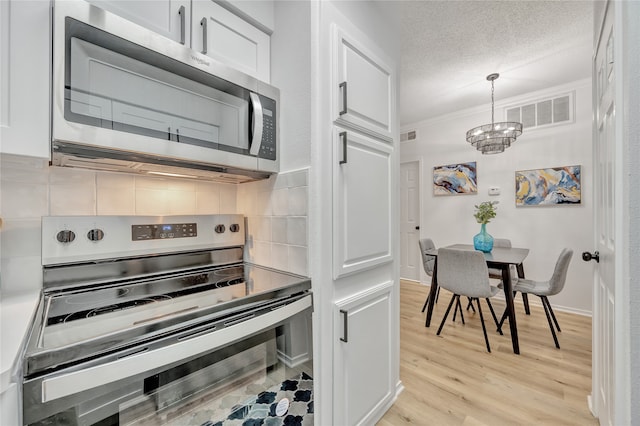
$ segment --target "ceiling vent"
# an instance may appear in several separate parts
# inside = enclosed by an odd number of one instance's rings
[[[512,121],[521,122],[525,130],[531,130],[561,124],[568,124],[574,122],[574,92],[539,100],[525,104],[505,108],[507,121]]]
[[[400,134],[400,141],[402,142],[411,141],[417,139],[417,133],[415,130],[411,130],[413,131],[410,131],[403,133]]]

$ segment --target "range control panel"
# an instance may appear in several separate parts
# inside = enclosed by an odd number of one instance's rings
[[[132,236],[132,241],[159,239],[178,238],[197,237],[197,223],[185,223],[167,224],[163,223],[161,224],[153,224],[133,225],[131,226]]]
[[[42,256],[43,266],[86,261],[100,261],[133,256],[215,248],[238,247],[245,245],[245,231],[244,216],[231,214],[214,215],[148,216],[45,216],[42,220]]]

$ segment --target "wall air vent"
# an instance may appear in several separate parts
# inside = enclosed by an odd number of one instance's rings
[[[417,132],[414,130],[403,133],[401,133],[400,137],[400,141],[402,142],[411,141],[417,139]]]
[[[511,121],[522,122],[524,130],[531,130],[556,125],[574,123],[574,92],[569,93],[538,100],[515,106],[510,106],[505,108],[506,116],[506,121]]]

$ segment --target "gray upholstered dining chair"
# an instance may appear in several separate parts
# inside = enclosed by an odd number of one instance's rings
[[[495,268],[488,268],[489,272],[489,277],[491,278],[500,280],[498,287],[502,289],[503,288],[502,277],[502,273],[501,269]],[[501,238],[494,238],[494,247],[511,248],[512,244],[509,239]],[[516,286],[515,285],[519,279],[517,271],[515,265],[510,265],[510,273],[512,282],[512,286]],[[527,294],[522,292],[522,297],[523,303],[525,310],[526,315],[530,315],[530,312]]]
[[[528,279],[519,279],[513,288],[514,292],[520,292],[523,294],[532,294],[540,297],[549,325],[555,344],[556,348],[560,348],[557,336],[554,327],[554,323],[559,333],[561,330],[552,308],[547,296],[552,296],[561,292],[565,284],[569,264],[573,254],[573,250],[564,247],[558,258],[551,278],[547,281],[535,281]],[[504,317],[499,326],[501,327]]]
[[[509,239],[499,238],[495,238],[494,241],[493,247],[511,248],[512,244]],[[489,277],[492,278],[502,280],[502,273],[501,269],[495,268],[488,268],[489,273]],[[517,273],[514,274],[515,270],[515,266],[512,266],[512,281],[514,284],[517,279]]]
[[[419,240],[419,246],[424,270],[427,275],[431,277],[433,276],[433,272],[435,261],[435,257],[426,254],[426,250],[435,249],[435,245],[431,238],[424,238]],[[424,312],[428,304],[428,296],[423,306],[422,312]],[[437,303],[437,298],[439,294],[439,288],[435,300]]]
[[[477,251],[440,248],[438,254],[438,282],[439,286],[453,293],[453,295],[437,332],[439,336],[455,301],[462,317],[462,310],[460,306],[460,296],[465,296],[477,302],[477,308],[480,318],[484,335],[487,351],[491,351],[479,298],[485,298],[497,326],[499,324],[489,298],[494,296],[499,290],[490,285],[486,261],[483,253]]]

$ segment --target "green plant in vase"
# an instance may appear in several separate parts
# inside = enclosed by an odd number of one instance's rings
[[[498,201],[487,201],[474,206],[476,210],[474,216],[477,222],[481,224],[481,228],[480,233],[474,236],[473,240],[475,249],[484,252],[491,252],[494,240],[492,236],[486,232],[486,224],[496,217],[496,212]]]

